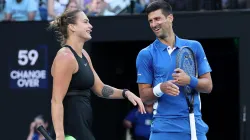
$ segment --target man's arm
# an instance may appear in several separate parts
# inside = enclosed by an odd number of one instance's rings
[[[35,17],[36,12],[29,12],[28,15],[28,20],[30,21],[32,21],[36,18]]]
[[[35,121],[34,123],[33,121],[30,126],[30,132],[28,136],[27,140],[32,140],[32,138],[33,138],[36,125]]]
[[[202,46],[199,42],[195,41],[193,45],[195,46],[196,50],[196,56],[197,60],[198,70],[199,75],[198,78],[192,76],[188,76],[183,70],[178,68],[174,70],[176,72],[172,74],[173,78],[177,81],[175,82],[177,85],[184,86],[189,85],[190,87],[195,88],[198,92],[205,93],[211,93],[213,87],[212,80],[210,72],[212,71],[207,59],[204,51]]]
[[[12,9],[11,11],[12,7],[12,4],[13,6],[12,1],[8,0],[7,0],[5,6],[4,13],[5,17],[4,20],[7,21],[11,21],[12,19]]]
[[[212,89],[213,86],[211,77],[210,73],[206,73],[202,75],[197,78],[191,76],[191,77],[186,74],[182,69],[177,68],[176,70],[175,68],[175,73],[172,74],[173,78],[177,81],[175,82],[177,85],[184,86],[188,85],[191,86],[193,88],[195,88],[198,92],[207,93],[211,93]]]
[[[195,41],[193,45],[195,46],[196,50],[196,55],[198,68],[199,78],[194,77],[192,76],[188,76],[182,69],[178,68],[174,70],[176,72],[172,74],[174,80],[176,80],[175,83],[180,86],[184,86],[188,85],[193,88],[195,88],[198,92],[205,93],[211,93],[213,87],[212,80],[210,72],[212,71],[207,59],[204,51],[202,46],[199,42]]]
[[[175,82],[175,80],[171,80],[167,81],[160,83],[153,88],[152,89],[150,84],[139,84],[139,89],[141,98],[143,102],[147,104],[151,104],[155,102],[157,99],[157,97],[161,97],[163,94],[167,94],[171,96],[175,96],[179,95],[179,87],[174,84]]]
[[[211,75],[210,73],[212,70],[210,66],[204,50],[199,41],[195,42],[196,48],[197,48],[196,53],[197,60],[198,70],[199,75],[198,82],[197,86],[195,87],[197,91],[204,93],[211,93],[213,87]],[[193,81],[192,76],[190,81],[191,85]]]
[[[150,104],[157,100],[157,98],[153,93],[153,88],[152,86],[154,73],[153,75],[153,60],[152,56],[150,52],[151,51],[146,48],[144,49],[143,49],[139,52],[136,60],[137,76],[137,80],[140,96],[140,97],[145,104]]]
[[[204,93],[211,93],[213,86],[211,75],[210,73],[206,73],[206,74],[201,75],[198,80],[198,84],[196,88],[197,91]]]
[[[179,88],[175,85],[174,85],[172,80],[168,81],[161,83],[160,83],[154,87],[152,87],[153,80],[154,74],[152,56],[149,50],[145,49],[144,49],[139,52],[139,53],[136,60],[137,76],[137,81],[139,89],[140,96],[143,102],[147,104],[151,104],[155,102],[156,101],[158,97],[160,97],[165,93],[170,95],[175,96],[179,94]]]
[[[126,128],[131,129],[133,127],[132,122],[127,120],[123,120],[123,124]]]
[[[27,17],[28,15],[28,20],[31,21],[35,20],[36,13],[39,11],[39,5],[38,0],[30,0],[28,4],[27,10],[28,14]]]
[[[56,17],[56,15],[54,11],[54,0],[48,0],[47,3],[48,1],[47,10],[48,16],[52,17],[54,20]]]
[[[152,86],[149,84],[138,84],[139,89],[140,97],[145,104],[150,104],[154,103],[157,99],[158,98],[154,95]]]

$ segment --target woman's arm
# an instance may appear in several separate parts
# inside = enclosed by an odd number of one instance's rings
[[[56,135],[56,139],[59,140],[64,140],[64,136],[63,117],[64,111],[63,104],[63,100],[65,96],[67,91],[73,74],[76,68],[76,61],[73,56],[69,51],[65,50],[60,52],[59,52],[56,57],[52,66],[53,86],[51,105],[51,107],[52,119]]]
[[[115,88],[115,87],[110,86],[103,83],[95,71],[92,64],[91,60],[89,56],[85,50],[83,50],[83,53],[85,57],[86,57],[93,72],[94,76],[94,84],[92,88],[91,88],[92,90],[97,96],[110,99],[124,99],[124,95],[126,99],[127,97],[129,101],[133,103],[133,105],[137,105],[138,104],[141,113],[146,113],[144,106],[140,98],[138,97],[134,94],[128,90],[127,91]]]

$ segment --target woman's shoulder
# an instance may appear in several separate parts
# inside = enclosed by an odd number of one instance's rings
[[[64,47],[65,48],[61,48],[60,51],[59,49],[54,59],[53,65],[62,65],[69,66],[75,63],[72,63],[76,61],[73,53],[68,48]]]
[[[59,50],[58,51],[56,55],[55,59],[60,59],[58,61],[66,60],[70,60],[68,61],[73,60],[74,60],[74,55],[69,48],[64,47]]]

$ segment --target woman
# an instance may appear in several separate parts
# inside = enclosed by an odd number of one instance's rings
[[[71,10],[65,12],[53,22],[50,27],[57,30],[56,31],[59,35],[63,47],[58,52],[53,62],[51,71],[53,78],[52,108],[52,119],[56,135],[56,140],[64,140],[64,137],[69,135],[78,140],[93,140],[95,139],[91,132],[92,116],[92,110],[90,104],[90,98],[91,90],[100,97],[111,99],[121,99],[126,98],[135,105],[138,105],[141,113],[146,113],[146,112],[141,99],[128,90],[122,90],[103,84],[94,69],[90,58],[87,52],[83,48],[85,42],[91,39],[92,26],[84,12],[80,10]]]

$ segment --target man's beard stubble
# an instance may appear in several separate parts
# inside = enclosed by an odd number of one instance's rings
[[[168,37],[167,33],[164,34],[164,33],[161,34],[157,37],[163,40],[167,39]]]

